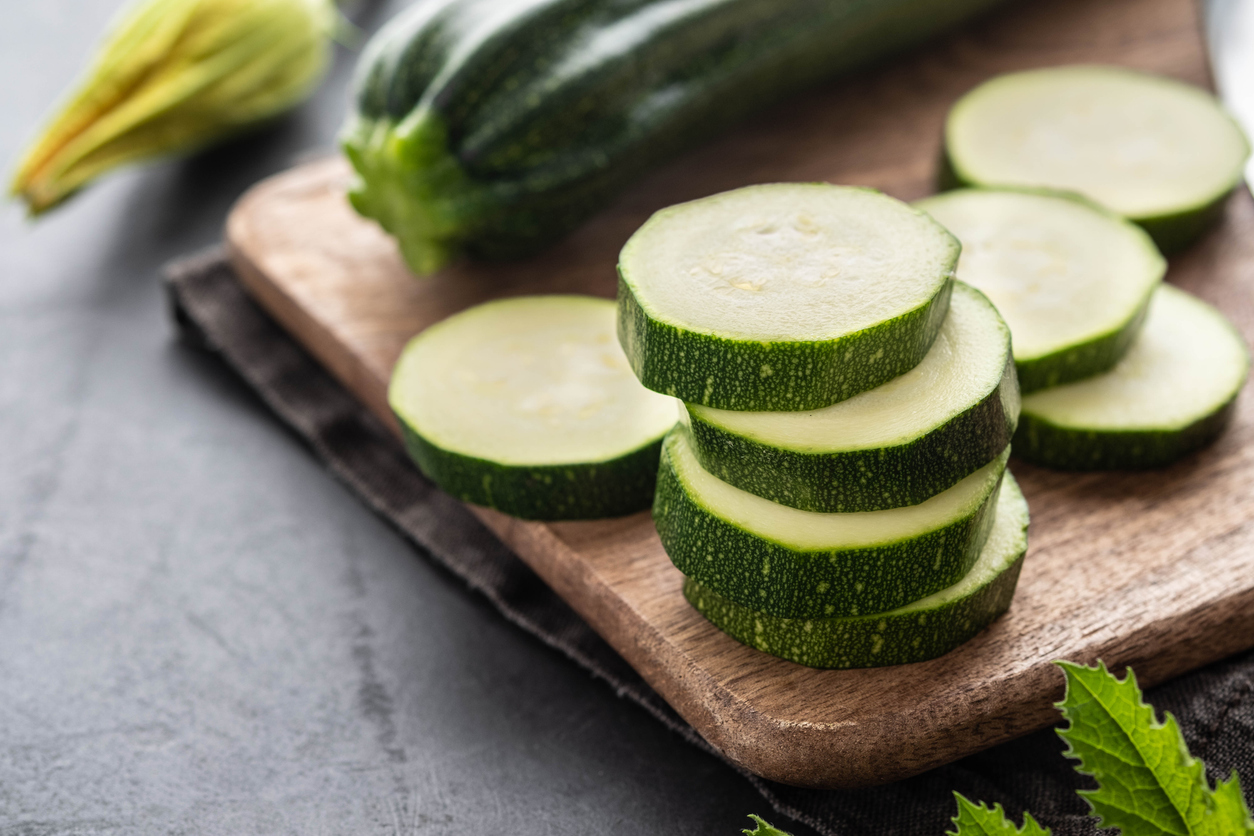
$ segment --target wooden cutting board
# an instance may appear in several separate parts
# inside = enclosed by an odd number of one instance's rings
[[[481,508],[475,512],[594,627],[711,743],[756,774],[801,786],[852,787],[903,778],[1054,722],[1064,679],[1050,661],[1059,658],[1134,667],[1142,683],[1154,683],[1254,645],[1254,413],[1244,394],[1235,424],[1215,446],[1167,470],[1141,474],[1075,475],[1013,465],[1032,508],[1031,547],[1011,612],[967,645],[932,662],[875,670],[817,671],[771,657],[725,637],[688,606],[647,513],[609,521],[548,524],[521,522]],[[616,252],[634,229],[661,206],[750,183],[793,180],[870,185],[908,201],[931,192],[944,112],[961,93],[994,74],[1021,68],[1077,62],[1121,63],[1210,86],[1197,8],[1187,0],[1038,0],[1013,4],[958,34],[883,68],[795,98],[654,174],[560,245],[531,261],[505,265],[461,265],[422,281],[407,274],[389,237],[351,211],[343,197],[350,170],[340,158],[311,163],[265,181],[240,199],[226,226],[234,262],[253,295],[355,394],[390,426],[384,390],[399,349],[416,332],[470,305],[500,296],[560,291],[614,296]],[[1169,280],[1219,305],[1251,337],[1254,333],[1254,204],[1244,189],[1232,199],[1224,226],[1171,265]]]

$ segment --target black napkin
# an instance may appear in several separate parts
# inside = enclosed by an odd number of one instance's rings
[[[609,646],[504,545],[485,529],[461,504],[436,489],[413,466],[396,438],[251,300],[219,250],[172,264],[166,275],[176,321],[186,341],[220,355],[347,485],[425,554],[487,597],[505,618],[583,666],[689,743],[718,755]],[[874,789],[843,791],[800,789],[760,779],[735,767],[763,794],[763,817],[800,835],[805,827],[829,836],[859,834],[940,836],[955,811],[954,790],[976,801],[1001,802],[1018,821],[1026,809],[1058,836],[1097,832],[1076,789],[1091,785],[1061,754],[1064,748],[1054,731],[1047,729],[907,780]],[[1254,794],[1254,654],[1254,650],[1150,690],[1146,698],[1161,711],[1171,711],[1178,718],[1191,751],[1206,761],[1212,778],[1226,778],[1234,768],[1243,775],[1247,799]]]

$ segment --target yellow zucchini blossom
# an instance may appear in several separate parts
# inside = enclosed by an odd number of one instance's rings
[[[100,174],[121,165],[149,157],[192,150],[287,109],[304,99],[320,80],[328,65],[337,16],[332,0],[139,0],[123,10],[76,91],[22,157],[11,184],[11,194],[24,200],[33,215],[59,204]]]

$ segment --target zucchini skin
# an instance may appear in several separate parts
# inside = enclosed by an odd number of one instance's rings
[[[994,0],[508,0],[424,0],[401,13],[370,42],[357,69],[355,105],[341,133],[342,146],[360,177],[349,193],[353,206],[396,236],[406,260],[417,273],[431,272],[461,252],[485,258],[511,258],[529,254],[567,233],[652,166],[789,93],[913,45],[1001,2]]]
[[[662,437],[620,457],[602,462],[559,465],[510,466],[450,451],[433,444],[408,426],[402,416],[397,413],[407,451],[423,473],[446,492],[463,501],[490,508],[527,520],[580,520],[623,516],[646,510],[652,505]]]
[[[1002,490],[1011,494],[999,502],[998,517],[1015,516],[1001,523],[1020,527],[1013,538],[1008,565],[987,582],[963,596],[924,607],[906,607],[890,612],[850,618],[780,618],[731,602],[689,577],[682,588],[687,601],[715,626],[749,647],[810,667],[837,669],[877,667],[923,661],[944,655],[977,635],[1010,607],[1027,549],[1027,506],[1012,476],[1007,473]],[[1009,509],[1007,499],[1018,507]]]
[[[950,276],[938,293],[922,305],[895,318],[833,340],[772,342],[729,339],[684,329],[648,316],[620,273],[618,284],[618,336],[632,369],[645,387],[699,405],[739,411],[799,411],[829,406],[880,385],[914,368],[926,356],[947,315],[953,284]]]
[[[994,523],[1001,475],[982,503],[968,515],[909,539],[857,548],[805,551],[766,539],[709,510],[690,496],[671,464],[668,448],[664,443],[652,515],[662,544],[673,564],[688,578],[738,605],[783,618],[847,617],[892,610],[952,585],[966,575],[977,558]]]
[[[1060,425],[1025,411],[1014,439],[1014,454],[1025,461],[1054,469],[1076,471],[1137,470],[1164,467],[1214,442],[1226,429],[1235,413],[1239,389],[1227,403],[1214,412],[1179,430],[1088,430]]]
[[[974,637],[1009,608],[1024,559],[1022,555],[1008,569],[975,594],[925,615],[914,613],[907,615],[882,614],[842,619],[781,618],[758,612],[726,600],[689,577],[684,580],[683,593],[691,605],[722,631],[738,641],[763,652],[810,667],[836,669],[880,667],[924,661],[944,655]]]
[[[1109,371],[1124,356],[1139,334],[1144,324],[1153,292],[1153,287],[1145,296],[1135,315],[1121,326],[1101,336],[1083,343],[1066,347],[1050,354],[1016,362],[1021,394],[1027,394],[1047,388],[1081,380]]]
[[[1000,455],[1011,442],[1022,406],[1008,328],[982,293],[957,281],[950,304],[950,315],[975,301],[996,320],[1004,337],[1003,354],[1005,360],[999,380],[988,387],[980,400],[974,393],[963,410],[945,420],[931,418],[931,424],[919,424],[918,433],[864,448],[818,449],[815,442],[796,440],[793,444],[763,440],[751,430],[727,427],[725,414],[712,414],[699,407],[685,405],[691,448],[703,468],[720,480],[774,502],[807,511],[839,513],[883,510],[918,504],[947,489]]]
[[[1169,284],[1158,287],[1143,334],[1151,342],[1164,340],[1163,333],[1171,334],[1172,346],[1185,339],[1204,337],[1212,341],[1202,361],[1195,356],[1186,368],[1189,376],[1206,375],[1234,361],[1233,374],[1225,387],[1198,403],[1185,393],[1180,394],[1191,411],[1154,427],[1153,410],[1140,409],[1135,419],[1122,419],[1132,426],[1095,426],[1078,417],[1051,416],[1048,401],[1043,405],[1035,398],[1025,399],[1020,425],[1015,435],[1015,454],[1026,461],[1051,468],[1076,471],[1133,470],[1164,467],[1213,442],[1229,426],[1248,377],[1250,362],[1249,351],[1240,332],[1218,310],[1196,297]],[[1131,373],[1136,380],[1149,379],[1155,368],[1149,364]],[[1184,333],[1168,331],[1173,318],[1188,326]],[[1168,392],[1175,382],[1155,379]],[[1177,369],[1168,376],[1177,380],[1182,376]],[[1096,378],[1093,384],[1103,386],[1103,378]],[[1121,369],[1117,368],[1110,374],[1119,376]],[[1048,399],[1048,393],[1036,397]]]
[[[1189,210],[1173,214],[1132,219],[1147,232],[1164,255],[1173,255],[1186,249],[1219,224],[1223,217],[1229,198],[1243,180],[1239,178],[1230,189],[1210,202]]]
[[[1018,421],[1019,393],[1013,360],[1009,358],[1000,385],[977,404],[929,432],[901,445],[835,452],[809,453],[772,446],[728,431],[702,419],[698,413],[688,410],[693,452],[703,467],[716,477],[752,494],[801,510],[839,513],[883,510],[918,504],[945,490],[997,457],[1011,442]]]

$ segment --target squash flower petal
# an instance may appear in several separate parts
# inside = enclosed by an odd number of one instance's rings
[[[51,209],[107,170],[145,158],[191,151],[273,116],[301,102],[312,92],[328,68],[338,15],[332,0],[139,0],[124,9],[98,51],[79,86],[27,150],[11,180],[11,194],[25,201],[32,216]]]

